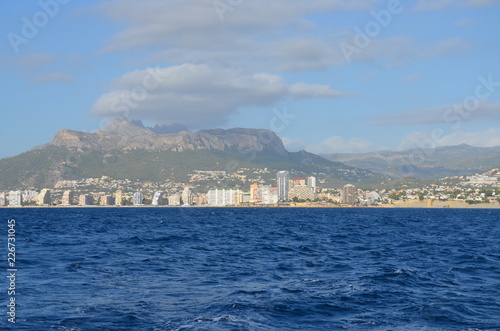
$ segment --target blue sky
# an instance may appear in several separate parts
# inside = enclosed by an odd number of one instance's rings
[[[49,141],[62,128],[94,132],[119,115],[142,120],[148,125],[181,123],[190,129],[244,127],[273,129],[281,136],[289,150],[305,149],[317,153],[341,153],[465,144],[482,147],[500,146],[500,19],[500,0],[424,0],[402,1],[313,0],[305,1],[222,0],[102,1],[39,0],[0,3],[0,48],[1,128],[5,142],[0,147],[0,157],[12,156]]]

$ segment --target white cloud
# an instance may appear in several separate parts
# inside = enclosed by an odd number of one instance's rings
[[[496,128],[494,128],[484,131],[465,131],[459,130],[446,134],[437,130],[433,132],[426,132],[416,131],[409,134],[404,137],[399,145],[399,149],[404,150],[414,148],[432,148],[444,146],[452,146],[462,144],[466,144],[477,147],[493,147],[500,146],[500,129]]]
[[[282,33],[281,29],[299,29],[313,25],[302,17],[310,13],[330,11],[365,10],[373,8],[374,0],[365,1],[359,0],[350,1],[344,0],[310,0],[306,2],[300,1],[276,0],[272,1],[262,0],[245,1],[224,13],[222,22],[213,1],[185,0],[181,1],[156,1],[148,0],[139,2],[130,0],[120,1],[115,0],[96,5],[95,10],[108,16],[117,21],[128,24],[128,28],[113,37],[108,47],[110,51],[133,49],[146,45],[154,45],[175,46],[193,50],[200,49],[208,50],[223,49],[230,49],[236,46],[240,46],[250,39],[257,36],[265,36],[269,37]]]
[[[310,152],[320,154],[347,153],[363,153],[373,151],[380,149],[377,145],[369,141],[364,140],[359,138],[355,138],[346,139],[342,137],[338,136],[332,136],[325,139],[318,144],[307,145],[304,149]]]
[[[463,18],[461,19],[460,19],[455,22],[455,26],[460,27],[470,27],[474,25],[474,20],[467,18]]]
[[[500,0],[419,0],[415,6],[415,9],[419,11],[432,11],[445,9],[445,8],[454,6],[465,7],[481,7],[492,6],[496,4],[500,3]]]
[[[55,72],[53,73],[47,74],[36,78],[32,80],[33,83],[40,84],[50,82],[54,82],[69,83],[74,81],[74,77],[73,77],[59,72]]]
[[[477,101],[477,104],[459,103],[441,106],[402,112],[381,115],[374,118],[375,125],[381,126],[390,125],[409,125],[446,123],[454,125],[469,121],[500,121],[500,102]]]
[[[305,149],[306,145],[306,144],[303,140],[299,139],[293,139],[285,137],[281,137],[282,141],[286,149],[291,152],[295,152],[300,151]]]
[[[415,5],[415,9],[421,11],[425,11],[440,10],[445,8],[451,5],[453,5],[454,1],[455,0],[421,0]]]
[[[314,98],[318,97],[335,98],[347,95],[324,85],[311,85],[300,83],[289,86],[281,77],[266,73],[248,73],[241,70],[204,65],[184,64],[184,65],[130,72],[115,80],[112,91],[103,95],[96,101],[91,110],[94,115],[105,117],[115,117],[121,114],[128,117],[151,121],[160,124],[180,123],[192,128],[207,127],[224,124],[227,119],[241,107],[268,107],[280,100],[288,97],[303,98]]]
[[[332,90],[330,86],[326,85],[310,84],[302,83],[298,83],[293,85],[289,89],[290,95],[299,98],[307,98],[316,97],[333,98],[344,97],[349,95],[348,93]]]
[[[419,75],[415,73],[413,73],[408,75],[402,79],[402,82],[407,83],[412,83],[417,82],[421,80]]]
[[[500,0],[465,0],[465,5],[469,6],[470,7],[475,7],[492,6],[496,4],[500,3]]]
[[[167,63],[171,64],[194,63],[207,63],[228,66],[244,67],[250,70],[287,71],[291,72],[300,71],[320,70],[346,64],[346,60],[340,46],[344,42],[353,43],[355,26],[336,31],[324,31],[322,27],[307,19],[309,14],[361,10],[368,12],[381,6],[379,1],[320,0],[299,1],[277,0],[272,1],[262,0],[245,1],[226,12],[222,22],[211,1],[186,0],[182,1],[146,1],[116,0],[95,5],[93,10],[127,26],[111,38],[104,50],[109,52],[126,51],[149,51],[147,63]],[[367,47],[351,58],[356,62],[371,62],[381,58],[393,64],[407,63],[417,59],[438,56],[462,49],[464,44],[458,37],[442,41],[432,45],[425,45],[405,37],[382,38],[378,36]]]
[[[360,49],[358,53],[354,53],[351,57],[353,62],[370,63],[379,60],[384,60],[393,65],[400,65],[412,62],[416,60],[443,56],[450,53],[464,51],[470,46],[460,38],[454,37],[434,43],[430,45],[424,44],[417,41],[410,37],[398,36],[399,37],[383,38],[373,39],[367,47]],[[349,45],[353,45],[354,36],[345,40]]]

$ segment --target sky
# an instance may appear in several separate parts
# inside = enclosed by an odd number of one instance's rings
[[[24,0],[0,2],[0,127],[5,141],[0,146],[0,158],[16,155],[48,142],[62,128],[93,133],[118,117],[141,120],[149,126],[180,124],[191,130],[240,127],[275,130],[289,151],[305,150],[316,153],[356,153],[465,144],[480,147],[500,146],[500,0],[412,0],[408,1],[344,0],[161,0],[131,1]]]

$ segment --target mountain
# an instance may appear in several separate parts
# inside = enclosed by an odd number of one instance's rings
[[[461,144],[463,145],[440,147],[433,149],[413,149],[402,151],[384,151],[361,154],[332,154],[320,155],[325,158],[334,162],[340,162],[351,166],[384,174],[395,177],[415,177],[421,179],[436,179],[445,177],[456,176],[478,173],[500,166],[500,147],[482,148]]]
[[[303,151],[292,153],[285,149],[281,140],[273,131],[238,128],[225,130],[219,129],[192,132],[184,131],[173,134],[158,134],[138,123],[132,123],[122,119],[118,119],[94,133],[82,132],[65,129],[59,131],[50,142],[17,156],[0,160],[0,190],[12,189],[53,187],[57,181],[100,177],[105,175],[117,179],[128,179],[146,182],[162,182],[169,179],[186,183],[193,170],[223,170],[234,172],[240,169],[267,168],[271,170],[289,170],[299,175],[317,174],[326,180],[330,185],[341,185],[348,182],[360,185],[372,185],[387,179],[383,176],[337,162],[329,161],[317,155]]]

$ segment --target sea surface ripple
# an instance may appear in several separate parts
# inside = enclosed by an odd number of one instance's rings
[[[27,208],[2,210],[3,229],[0,234],[0,243],[7,243],[6,218],[15,218],[17,222],[17,322],[14,327],[7,321],[6,294],[1,296],[4,308],[0,318],[0,329],[33,330],[380,330],[500,330],[500,210],[411,209],[243,208]],[[8,279],[4,277],[2,291],[6,293]],[[7,275],[6,257],[1,270]]]

